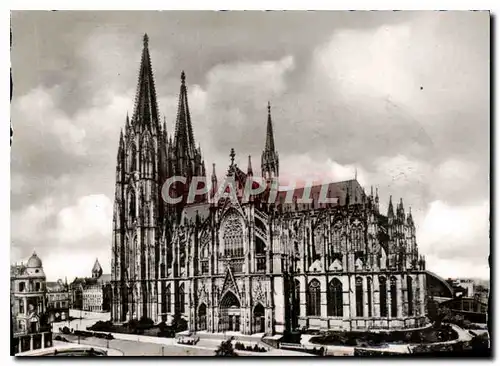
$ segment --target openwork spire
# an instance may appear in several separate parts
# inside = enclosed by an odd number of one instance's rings
[[[274,152],[275,148],[272,122],[271,113],[271,109],[270,102],[268,102],[268,111],[267,128],[266,139],[265,150]]]
[[[132,123],[134,127],[140,126],[159,129],[159,122],[157,102],[156,92],[148,45],[149,45],[149,37],[145,33],[143,40],[143,49],[141,59],[141,63],[139,71],[138,82],[135,101],[134,113],[132,119]]]
[[[184,70],[181,74],[181,84],[178,105],[176,124],[175,130],[174,143],[178,151],[178,153],[193,159],[195,154],[195,144],[189,109],[187,93],[187,88],[185,82],[186,78]]]
[[[268,180],[272,178],[277,178],[279,175],[279,161],[278,154],[275,149],[273,128],[271,116],[271,109],[270,102],[268,102],[268,117],[267,122],[266,141],[264,151],[263,151],[261,160],[262,176]]]

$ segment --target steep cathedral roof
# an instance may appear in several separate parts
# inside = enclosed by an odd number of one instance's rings
[[[349,204],[362,203],[365,194],[363,189],[357,180],[354,179],[345,181],[328,183],[326,198],[338,198],[338,204],[343,205]],[[315,185],[310,187],[310,192],[309,197],[315,201],[315,207],[320,207],[317,202],[320,196],[323,185]],[[303,196],[305,188],[303,187],[293,189],[292,202],[300,200]],[[289,194],[290,190],[287,190],[278,192],[278,203],[284,203],[287,194]]]

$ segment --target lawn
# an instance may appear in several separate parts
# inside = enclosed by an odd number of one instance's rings
[[[458,339],[458,334],[448,325],[442,325],[437,328],[432,327],[419,330],[380,332],[369,332],[349,331],[345,332],[337,331],[331,331],[322,335],[311,337],[310,342],[315,344],[322,345],[354,346],[357,347],[372,347],[383,346],[389,343],[394,344],[425,344],[448,341]]]

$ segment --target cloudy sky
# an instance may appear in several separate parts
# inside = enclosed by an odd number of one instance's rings
[[[357,168],[358,179],[365,187],[378,186],[385,211],[390,194],[397,202],[403,196],[406,210],[410,205],[417,225],[417,239],[421,253],[426,254],[428,269],[444,276],[471,276],[489,279],[489,102],[490,62],[489,13],[480,12],[12,12],[13,43],[11,57],[14,86],[11,114],[14,131],[11,160],[11,261],[25,260],[36,249],[49,279],[88,275],[97,256],[106,272],[110,271],[112,210],[116,156],[120,128],[124,125],[127,112],[132,113],[143,35],[147,31],[161,114],[166,117],[169,132],[173,131],[181,69],[186,71],[195,138],[201,145],[207,167],[216,162],[219,176],[228,168],[230,147],[236,148],[236,160],[245,170],[248,155],[252,155],[256,170],[265,141],[266,103],[271,100],[277,150],[280,155],[280,174],[285,178],[323,177],[333,181],[353,178]]]

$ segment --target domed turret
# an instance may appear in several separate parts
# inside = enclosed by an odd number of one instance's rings
[[[42,268],[42,262],[35,252],[34,251],[32,255],[29,259],[26,266],[28,268]]]

